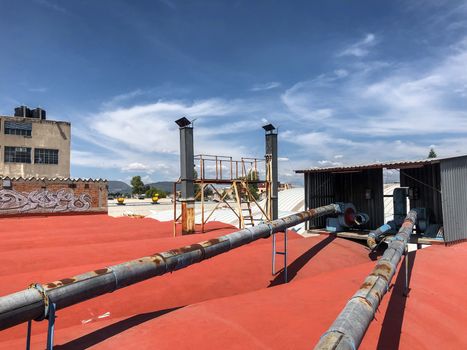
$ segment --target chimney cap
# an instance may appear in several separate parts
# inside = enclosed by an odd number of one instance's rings
[[[268,124],[266,125],[265,125],[262,127],[265,131],[270,132],[276,129],[272,124]]]
[[[186,117],[183,117],[179,119],[174,122],[181,128],[186,127],[191,124],[191,120],[190,122]]]

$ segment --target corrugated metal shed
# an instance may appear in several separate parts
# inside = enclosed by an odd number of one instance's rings
[[[467,240],[467,155],[453,157],[373,163],[368,164],[321,168],[311,168],[303,170],[296,170],[296,173],[303,173],[305,182],[305,205],[306,209],[328,204],[334,201],[350,202],[354,203],[359,211],[366,212],[371,217],[367,228],[373,229],[384,223],[384,202],[382,169],[398,169],[400,173],[400,186],[416,189],[417,196],[410,199],[410,208],[427,208],[430,216],[430,223],[443,225],[445,242],[448,243]],[[325,227],[325,222],[322,218],[309,223],[307,228],[316,227]]]
[[[441,197],[440,172],[440,163],[436,164],[427,164],[422,167],[403,169],[400,170],[400,183],[402,187],[416,188],[418,192],[418,199],[410,199],[410,209],[415,208],[430,208],[430,222],[434,223],[443,224],[443,219]]]

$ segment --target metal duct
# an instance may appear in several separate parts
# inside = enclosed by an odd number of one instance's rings
[[[319,350],[354,350],[358,348],[370,323],[375,318],[375,313],[379,305],[381,300],[387,291],[390,283],[405,250],[410,236],[417,219],[417,214],[416,210],[411,210],[407,215],[399,231],[384,253],[382,257],[378,262],[372,272],[364,281],[360,288],[348,302],[345,307],[331,326],[323,335],[315,348]]]
[[[336,203],[295,214],[270,222],[238,231],[213,239],[171,250],[112,266],[92,271],[76,276],[41,285],[37,284],[27,289],[0,298],[0,330],[8,328],[33,319],[39,320],[47,317],[48,305],[53,302],[56,306],[56,310],[61,309],[142,281],[159,275],[178,270],[262,238],[267,238],[273,233],[279,232],[310,219],[324,215],[333,214],[340,211],[340,207]]]
[[[269,157],[271,162],[271,194],[272,220],[276,220],[278,217],[278,188],[279,184],[278,179],[278,144],[277,140],[278,134],[277,130],[271,123],[262,127],[265,131],[266,145],[265,149],[266,153],[266,157]]]
[[[181,182],[181,197],[180,197],[182,216],[182,234],[191,234],[195,233],[195,211],[194,174],[194,156],[193,133],[193,128],[192,123],[187,118],[183,117],[174,122],[179,126],[180,136],[180,170],[181,174],[180,178]]]

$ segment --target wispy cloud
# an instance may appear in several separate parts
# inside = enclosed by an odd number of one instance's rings
[[[369,51],[369,49],[377,44],[376,36],[374,34],[370,33],[369,33],[361,40],[349,46],[338,53],[338,56],[349,56],[362,57],[368,55]]]
[[[109,100],[103,103],[103,108],[106,109],[110,108],[114,108],[121,105],[122,103],[133,100],[137,97],[147,94],[147,92],[141,89],[137,89],[132,91],[114,96]]]
[[[148,173],[150,174],[154,172],[155,170],[156,169],[152,169],[149,165],[137,162],[133,162],[125,165],[121,168],[122,171],[129,172],[139,172]]]
[[[48,91],[48,88],[44,87],[31,87],[33,88],[28,88],[28,91],[33,92],[44,93]]]
[[[277,88],[281,86],[281,83],[279,82],[266,82],[268,83],[256,84],[250,88],[250,91],[262,91],[269,90]]]
[[[177,7],[175,3],[173,2],[175,1],[169,0],[159,0],[157,1],[172,9],[173,10],[175,10]]]
[[[234,135],[255,132],[262,135],[262,122],[260,117],[254,118],[260,105],[253,104],[245,100],[227,100],[215,98],[190,102],[171,100],[127,107],[113,107],[88,115],[83,118],[89,122],[75,128],[74,135],[87,144],[93,144],[104,153],[108,154],[108,159],[98,156],[90,157],[89,152],[79,151],[73,153],[73,164],[84,166],[94,165],[101,168],[116,168],[123,172],[154,174],[178,174],[177,167],[178,163],[179,143],[178,128],[173,121],[183,116],[188,116],[191,120],[196,119],[195,126],[195,153],[226,155],[239,159],[243,156],[261,156],[263,147],[257,149],[249,147],[240,140],[230,137]],[[107,102],[102,106],[109,106]]]
[[[58,5],[58,3],[57,1],[49,0],[35,0],[33,1],[42,6],[57,12],[59,12],[63,14],[70,14],[70,13],[67,9],[62,6]]]
[[[345,129],[347,133],[372,136],[381,136],[422,135],[446,133],[467,133],[467,112],[465,95],[467,91],[467,41],[464,40],[448,49],[445,58],[433,62],[431,67],[424,67],[415,62],[399,66],[393,69],[386,65],[378,75],[370,74],[355,69],[345,80],[328,80],[318,79],[297,83],[283,94],[282,99],[291,111],[321,123],[321,127],[331,127],[336,124]]]

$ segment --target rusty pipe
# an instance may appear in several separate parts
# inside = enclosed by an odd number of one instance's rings
[[[47,317],[47,305],[53,302],[58,310],[119,289],[153,277],[184,268],[262,238],[268,238],[272,233],[279,232],[313,218],[325,215],[339,213],[341,208],[335,204],[331,204],[295,214],[263,224],[248,228],[195,244],[155,254],[116,265],[99,269],[75,276],[40,285],[11,294],[0,298],[0,330],[8,328],[33,319],[42,319]]]
[[[417,214],[416,210],[411,210],[407,215],[400,229],[373,270],[364,281],[360,288],[349,301],[331,326],[322,336],[314,349],[319,350],[335,349],[336,350],[353,350],[358,348],[370,323],[374,318],[377,309],[388,288],[403,254],[417,219]]]
[[[369,248],[373,250],[377,245],[377,241],[379,241],[384,234],[385,234],[393,228],[388,224],[384,224],[376,229],[376,230],[371,231],[368,235],[367,240],[367,244]]]

